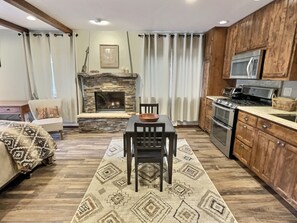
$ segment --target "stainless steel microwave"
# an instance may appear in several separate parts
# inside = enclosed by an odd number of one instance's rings
[[[230,77],[232,79],[260,79],[260,75],[261,75],[264,56],[265,51],[262,49],[258,49],[260,50],[250,51],[234,55],[231,62]]]

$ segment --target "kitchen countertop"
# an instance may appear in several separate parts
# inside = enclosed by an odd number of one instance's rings
[[[219,98],[227,98],[223,96],[206,96],[206,98],[213,100],[215,100]]]
[[[274,122],[285,126],[293,129],[297,131],[297,123],[292,121],[289,121],[285,119],[271,115],[274,114],[288,114],[297,115],[297,111],[291,112],[286,111],[282,110],[274,109],[272,107],[264,106],[238,106],[237,108],[242,111],[244,111],[252,114],[257,116]],[[223,96],[206,96],[206,98],[213,100],[215,100],[219,98],[227,98]]]
[[[297,111],[293,112],[290,112],[282,110],[274,109],[272,107],[262,106],[264,107],[254,106],[239,106],[238,109],[242,111],[244,111],[257,116],[268,120],[285,126],[293,129],[297,131],[297,123],[292,121],[289,121],[285,119],[271,115],[274,114],[288,114],[297,115]]]

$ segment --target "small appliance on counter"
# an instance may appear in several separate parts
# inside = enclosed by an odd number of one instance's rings
[[[242,98],[243,94],[243,88],[241,87],[227,87],[223,89],[223,91],[222,95],[229,98],[239,99]]]

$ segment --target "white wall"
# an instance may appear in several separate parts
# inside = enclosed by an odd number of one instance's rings
[[[77,70],[80,72],[84,63],[85,57],[85,51],[89,45],[89,59],[87,63],[87,71],[97,70],[101,73],[116,73],[121,72],[121,68],[124,67],[129,69],[129,72],[131,72],[128,43],[127,40],[127,33],[124,31],[99,31],[93,30],[89,31],[83,30],[74,30],[79,35],[76,38],[76,42],[77,50],[76,48],[77,58]],[[119,68],[113,69],[101,68],[100,63],[100,55],[99,46],[100,44],[115,45],[119,45]],[[142,39],[139,37],[137,32],[129,32],[129,36],[131,53],[132,60],[133,72],[140,74],[141,70],[141,53]]]
[[[99,70],[100,73],[109,72],[121,72],[122,67],[128,68],[131,73],[128,45],[127,38],[127,34],[125,31],[117,32],[115,31],[77,30],[74,32],[79,35],[75,38],[76,42],[77,71],[80,72],[84,63],[85,57],[85,52],[88,46],[90,46],[90,50],[89,59],[87,65],[87,71],[95,70]],[[30,99],[29,86],[27,75],[27,71],[22,36],[19,36],[17,32],[9,30],[0,30],[0,58],[1,62],[0,73],[0,100],[26,100]],[[119,45],[119,69],[105,69],[100,67],[99,44],[112,44]],[[138,37],[138,32],[129,32],[130,45],[133,69],[134,74],[135,73],[141,74],[141,56],[142,38]]]
[[[0,73],[0,100],[26,100],[30,99],[29,88],[27,76],[27,71],[24,52],[23,44],[23,40],[22,36],[19,36],[17,32],[8,30],[0,30],[0,58],[1,62]]]

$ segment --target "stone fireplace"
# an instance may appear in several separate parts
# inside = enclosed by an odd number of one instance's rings
[[[106,92],[98,91],[100,92],[95,92],[95,104],[96,112],[104,112],[121,111],[125,111],[125,92]]]
[[[94,73],[96,74],[79,73],[78,77],[82,95],[83,107],[83,112],[77,116],[80,131],[87,132],[114,132],[124,130],[130,115],[136,113],[136,80],[139,74],[130,74]]]

